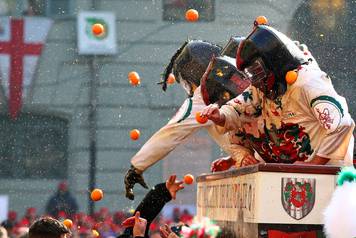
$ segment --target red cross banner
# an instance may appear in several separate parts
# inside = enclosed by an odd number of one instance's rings
[[[47,36],[52,24],[52,20],[40,17],[27,17],[18,19],[9,17],[0,17],[0,79],[3,90],[8,99],[9,114],[12,119],[16,119],[21,109],[22,103],[31,87],[39,57],[40,57]]]

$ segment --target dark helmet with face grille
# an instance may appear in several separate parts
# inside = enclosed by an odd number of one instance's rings
[[[163,74],[162,82],[162,89],[165,91],[167,87],[167,82],[169,74],[172,73],[174,74],[177,81],[182,85],[189,95],[193,95],[193,85],[198,86],[200,85],[200,80],[204,73],[212,57],[220,55],[221,47],[217,45],[205,41],[197,40],[192,40],[186,42],[182,45],[171,59],[170,64],[166,68]]]
[[[205,104],[208,105],[213,103],[217,103],[220,106],[224,104],[228,101],[236,97],[244,91],[250,84],[250,82],[245,74],[237,69],[235,65],[235,59],[227,56],[222,56],[220,57],[214,57],[211,61],[204,75],[201,80],[201,90],[203,99]]]
[[[251,84],[263,91],[267,97],[274,98],[285,93],[287,86],[285,76],[288,71],[297,69],[301,64],[307,64],[308,60],[303,53],[292,40],[280,32],[271,27],[263,25],[260,25],[255,27],[253,31],[239,46],[236,58],[236,65],[238,69],[247,72],[251,77]]]

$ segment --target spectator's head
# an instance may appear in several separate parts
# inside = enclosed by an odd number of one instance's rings
[[[14,211],[9,211],[8,214],[8,220],[12,221],[16,221],[17,219],[17,213]]]
[[[59,183],[58,186],[58,191],[62,193],[64,193],[68,191],[68,183],[65,181],[63,181]]]
[[[183,214],[190,214],[189,210],[188,209],[184,209],[183,212]]]
[[[113,218],[113,222],[116,224],[121,224],[125,219],[125,213],[121,211],[118,211],[114,213]]]
[[[66,238],[66,235],[70,234],[70,232],[62,223],[55,219],[50,217],[42,217],[34,222],[31,226],[29,230],[29,238]]]
[[[68,217],[68,213],[67,215],[65,211],[59,211],[57,217],[57,219],[62,220],[66,219]]]
[[[31,207],[27,209],[26,212],[25,217],[30,218],[35,218],[37,213],[37,209],[33,207]]]
[[[0,226],[0,238],[8,238],[8,236],[7,231],[4,227]]]

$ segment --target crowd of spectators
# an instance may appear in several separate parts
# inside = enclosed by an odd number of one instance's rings
[[[108,208],[102,207],[91,216],[80,212],[73,215],[69,216],[63,211],[58,212],[58,216],[52,216],[60,221],[69,218],[73,220],[72,235],[73,238],[94,238],[93,229],[98,232],[100,237],[104,238],[115,237],[123,232],[124,228],[121,224],[125,219],[131,216],[133,211],[120,211],[110,212]],[[9,238],[25,238],[29,227],[36,219],[42,215],[38,213],[36,208],[31,207],[27,209],[23,217],[19,217],[15,211],[10,211],[8,215],[8,219],[0,224],[6,228]],[[193,217],[188,210],[181,211],[179,207],[174,207],[172,217],[163,218],[162,216],[158,216],[150,226],[151,237],[155,237],[155,234],[159,235],[159,227],[164,224],[172,224],[180,222],[188,223]]]

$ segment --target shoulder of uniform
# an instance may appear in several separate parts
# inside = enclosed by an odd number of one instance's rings
[[[306,91],[313,90],[324,90],[325,88],[330,86],[331,82],[327,74],[319,69],[312,67],[304,66],[299,70],[298,71],[298,76],[297,80],[292,86],[292,87],[299,88]]]

